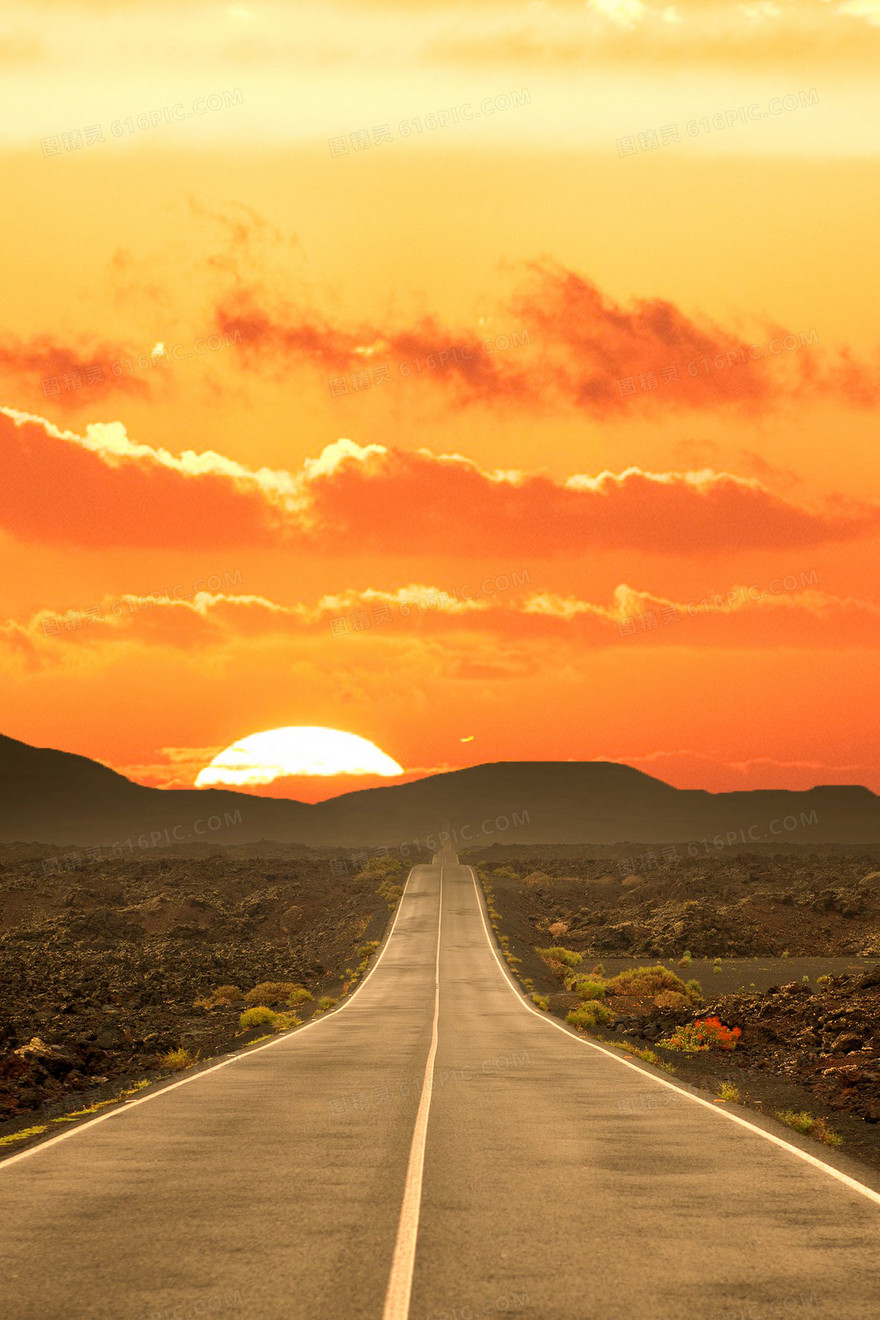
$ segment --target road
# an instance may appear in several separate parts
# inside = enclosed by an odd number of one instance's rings
[[[532,1320],[755,1320],[783,1315],[798,1320],[875,1320],[880,1308],[880,1196],[822,1165],[822,1147],[809,1155],[644,1070],[613,1050],[592,1046],[527,1006],[513,989],[492,946],[473,874],[448,851],[412,871],[388,941],[364,984],[337,1010],[305,1028],[243,1053],[0,1163],[0,1312],[11,1320],[175,1320],[204,1315],[250,1320],[462,1320],[505,1314]]]

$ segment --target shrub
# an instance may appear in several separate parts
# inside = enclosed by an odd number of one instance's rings
[[[568,933],[569,927],[567,922],[560,920],[551,924],[548,928],[548,933],[555,939],[559,939],[563,937]]]
[[[718,1017],[698,1019],[695,1022],[676,1027],[668,1038],[657,1043],[665,1048],[687,1053],[694,1053],[714,1048],[731,1051],[735,1048],[741,1034],[740,1027],[728,1028],[721,1023]]]
[[[817,1118],[805,1111],[798,1112],[790,1110],[777,1111],[777,1118],[798,1132],[804,1135],[809,1135],[829,1146],[838,1147],[843,1144],[843,1139],[828,1126],[827,1121],[823,1118]]]
[[[543,1011],[549,1011],[549,998],[536,993],[533,993],[531,997],[534,1004]]]
[[[280,1015],[265,1005],[258,1005],[245,1010],[240,1016],[239,1022],[241,1030],[248,1030],[255,1027],[268,1027],[274,1030]]]
[[[266,982],[258,984],[243,997],[246,1004],[253,1005],[262,1005],[285,1002],[290,995],[301,988],[297,983],[289,982]]]
[[[318,1008],[324,1011],[334,1006],[338,1001],[337,999],[326,996],[322,996],[318,1001]]]
[[[817,986],[820,990],[826,990],[830,985],[831,979],[830,975],[825,974],[818,977],[816,982]]]
[[[674,1074],[676,1070],[672,1064],[662,1060],[651,1049],[637,1046],[628,1042],[616,1042],[609,1042],[616,1048],[621,1050],[670,1074]]]
[[[393,908],[401,897],[403,892],[403,887],[393,882],[390,878],[386,878],[380,883],[375,892],[384,899],[390,908]]]
[[[297,986],[287,997],[286,1002],[288,1006],[292,1008],[304,1003],[309,1002],[313,1000],[313,996],[309,990],[302,986]]]
[[[677,991],[693,1001],[694,993],[677,974],[662,965],[656,965],[648,967],[641,967],[621,972],[607,983],[608,994],[640,997],[653,996],[665,990]]]
[[[536,952],[547,962],[556,962],[572,968],[582,963],[582,954],[569,950],[561,946],[554,946],[547,948],[536,948]]]
[[[604,1000],[607,992],[605,982],[588,978],[575,981],[572,988],[579,998],[586,1001],[593,1000]]]
[[[691,978],[686,983],[686,992],[694,1002],[702,1002],[703,998],[700,982],[695,978]]]
[[[582,1007],[571,1010],[566,1016],[566,1020],[569,1024],[581,1029],[592,1027],[598,1025],[606,1025],[614,1020],[614,1013],[603,1004],[594,1000],[584,1003]]]
[[[22,1129],[10,1134],[0,1136],[0,1147],[41,1134],[47,1130],[48,1125],[39,1125]]]
[[[781,955],[782,959],[786,959],[787,960],[790,956],[789,952],[788,950],[784,950]]]
[[[679,961],[678,966],[686,968],[690,966],[692,961],[692,957],[690,952],[686,950]]]
[[[195,1060],[188,1050],[182,1046],[167,1052],[160,1057],[160,1063],[163,1068],[170,1071],[180,1071],[192,1066]]]
[[[216,1002],[224,1001],[228,1003],[237,1001],[243,997],[241,989],[237,986],[233,985],[224,985],[215,988],[212,993],[211,998]]]
[[[724,1101],[735,1102],[741,1101],[741,1094],[738,1087],[733,1083],[726,1081],[720,1083],[719,1094],[720,1099]]]
[[[712,969],[714,974],[720,974],[722,971],[722,961],[720,957],[714,960]]]

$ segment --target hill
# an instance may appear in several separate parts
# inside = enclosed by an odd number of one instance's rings
[[[432,846],[444,829],[458,848],[493,843],[692,843],[697,847],[721,839],[722,846],[779,845],[871,844],[880,842],[880,798],[862,786],[819,786],[803,792],[768,790],[714,794],[700,790],[680,790],[628,766],[603,762],[498,762],[430,776],[418,781],[352,792],[313,805],[222,790],[162,790],[138,785],[89,758],[25,744],[0,735],[0,840],[101,846],[121,842],[130,849],[198,842],[220,845],[268,840],[312,846]]]

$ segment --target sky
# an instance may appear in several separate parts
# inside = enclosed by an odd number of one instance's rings
[[[411,777],[498,760],[619,760],[678,786],[720,790],[860,782],[880,792],[877,557],[880,465],[878,461],[880,0],[677,0],[268,3],[189,0],[9,0],[0,17],[0,274],[0,731],[26,742],[88,755],[147,785],[185,787],[227,745],[276,726],[325,726],[369,739]],[[352,786],[328,777],[313,797]]]

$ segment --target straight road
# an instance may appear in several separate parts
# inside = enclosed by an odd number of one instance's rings
[[[473,874],[448,851],[411,873],[392,931],[374,969],[353,997],[323,1019],[0,1163],[0,1312],[12,1320],[179,1320],[208,1314],[244,1320],[468,1320],[505,1313],[531,1320],[682,1320],[802,1320],[875,1320],[880,1310],[880,1196],[821,1165],[821,1147],[808,1157],[603,1048],[586,1043],[528,1007],[513,989],[491,943]]]

